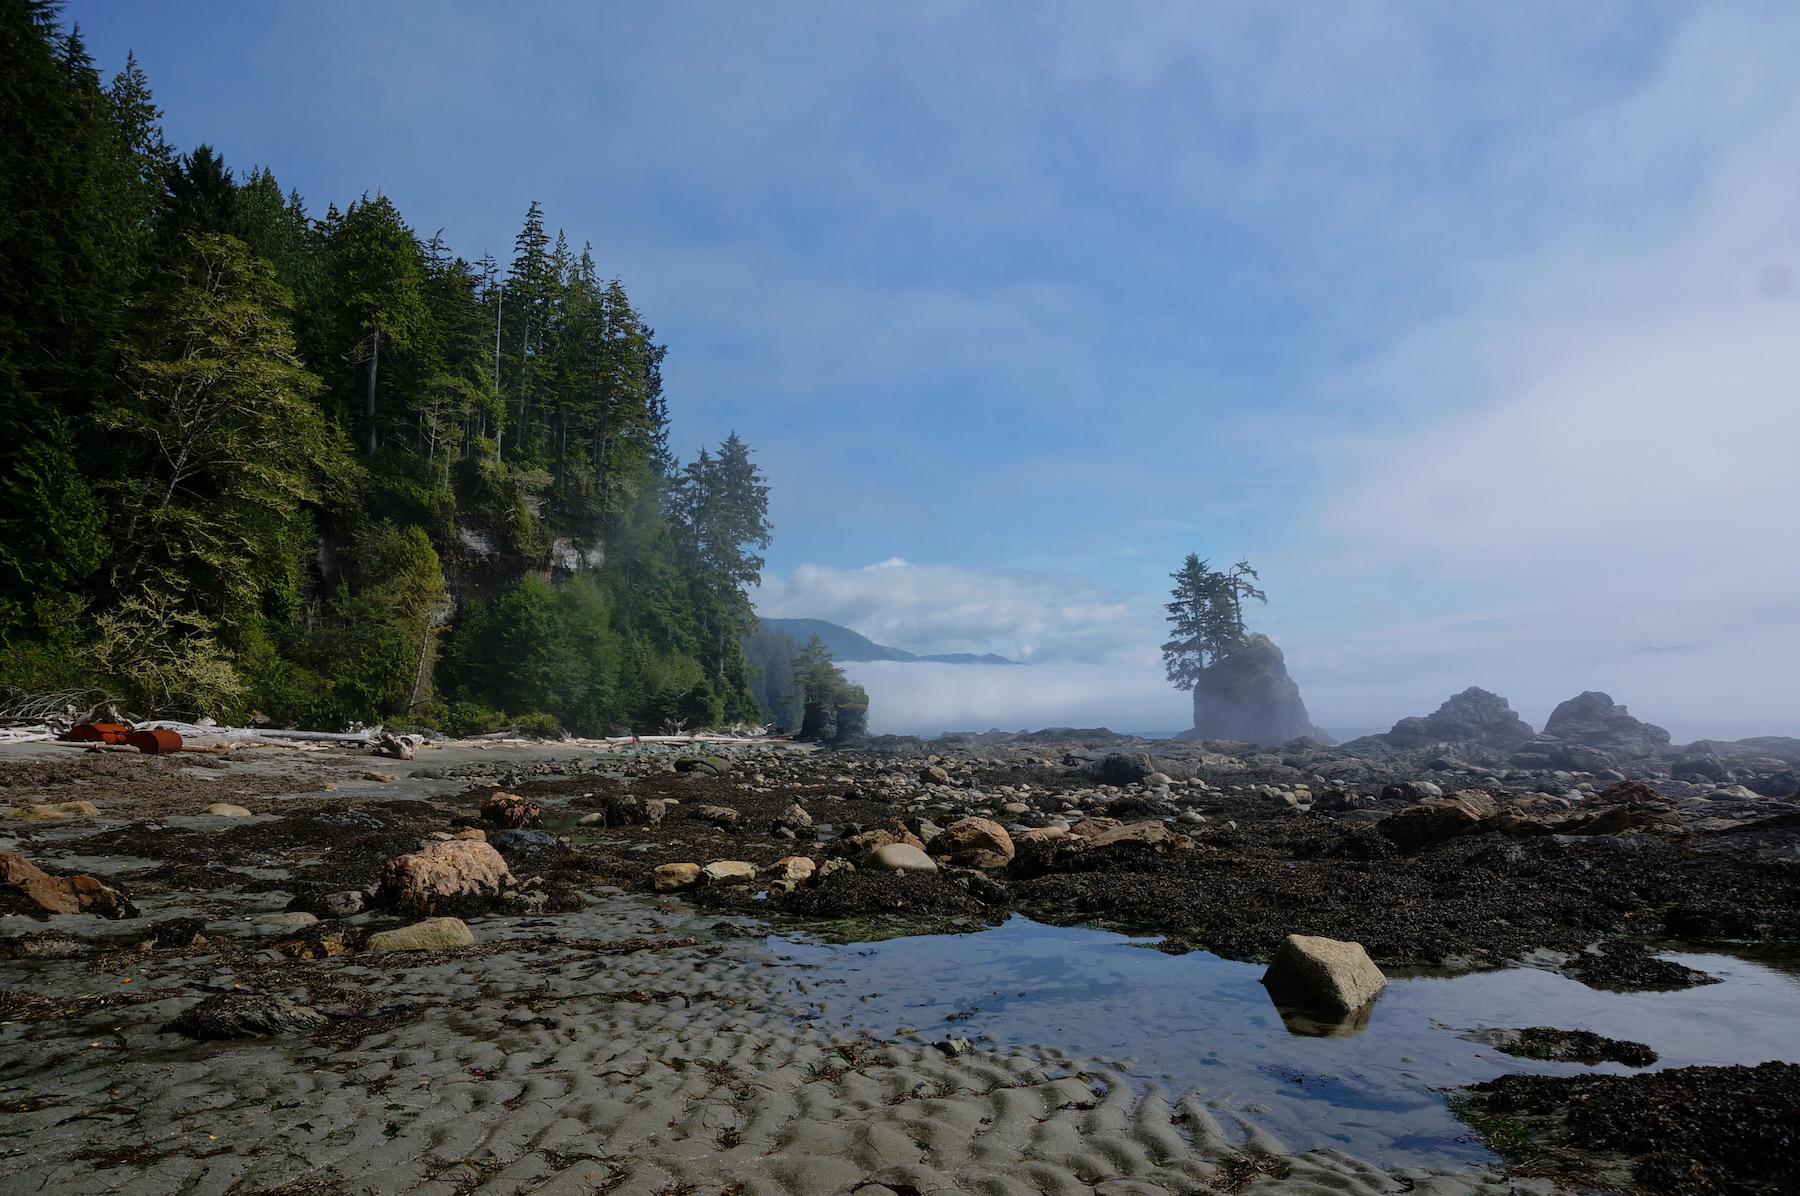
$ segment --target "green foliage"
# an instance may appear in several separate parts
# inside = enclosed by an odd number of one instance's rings
[[[0,681],[50,688],[93,682],[115,686],[139,712],[248,713],[319,727],[397,719],[470,733],[517,725],[545,733],[752,721],[761,714],[742,640],[756,625],[747,596],[769,540],[766,484],[737,435],[683,467],[669,454],[661,347],[618,280],[603,278],[588,248],[575,251],[532,204],[509,267],[455,257],[437,237],[421,241],[388,197],[368,194],[317,219],[264,168],[237,177],[209,145],[178,156],[164,143],[147,81],[133,60],[105,87],[77,38],[63,36],[44,0],[0,0],[0,380],[12,422],[0,449]]]
[[[1247,634],[1241,610],[1244,598],[1266,602],[1266,595],[1247,580],[1259,577],[1245,560],[1222,572],[1209,569],[1209,563],[1190,552],[1179,571],[1169,576],[1177,582],[1172,592],[1173,601],[1165,605],[1167,620],[1174,625],[1174,638],[1161,648],[1168,677],[1181,690],[1192,690],[1204,669],[1243,644]]]

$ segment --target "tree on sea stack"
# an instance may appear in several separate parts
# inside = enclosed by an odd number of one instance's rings
[[[1176,583],[1166,607],[1175,635],[1162,649],[1168,677],[1178,688],[1194,692],[1194,727],[1176,738],[1226,740],[1272,746],[1303,737],[1330,743],[1329,737],[1311,724],[1297,686],[1287,674],[1281,650],[1265,635],[1248,633],[1242,616],[1245,599],[1267,602],[1265,593],[1251,583],[1259,577],[1247,561],[1240,561],[1228,570],[1211,570],[1208,562],[1190,553],[1179,571],[1170,575]]]
[[[1180,690],[1193,690],[1206,667],[1245,644],[1246,634],[1241,607],[1247,597],[1266,603],[1266,594],[1248,581],[1260,577],[1245,559],[1225,571],[1210,571],[1209,562],[1190,552],[1180,570],[1169,576],[1177,582],[1168,609],[1168,621],[1174,624],[1175,638],[1162,647],[1168,677]]]
[[[835,743],[866,737],[868,695],[861,686],[850,684],[841,668],[835,665],[831,652],[817,635],[812,635],[792,662],[795,683],[803,692],[804,712],[800,738]]]

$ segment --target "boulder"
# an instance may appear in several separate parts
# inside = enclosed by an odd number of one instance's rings
[[[1296,683],[1288,676],[1282,651],[1265,635],[1253,634],[1243,645],[1202,670],[1193,689],[1194,728],[1175,737],[1186,740],[1233,740],[1271,747],[1305,736],[1325,745],[1333,742],[1328,734],[1312,725]]]
[[[1481,830],[1483,821],[1498,814],[1498,808],[1490,795],[1480,790],[1462,790],[1448,797],[1426,799],[1418,804],[1388,815],[1377,824],[1380,832],[1403,851],[1414,851],[1431,844]]]
[[[316,1033],[328,1027],[332,1019],[318,1011],[272,994],[233,989],[206,998],[178,1015],[161,1027],[160,1033],[175,1033],[201,1040],[230,1040],[246,1038]]]
[[[708,863],[700,871],[708,884],[747,884],[757,880],[757,868],[753,863],[733,860],[721,860]]]
[[[1361,944],[1314,936],[1289,935],[1277,950],[1263,978],[1264,985],[1277,997],[1286,997],[1304,1005],[1344,1013],[1356,1011],[1375,999],[1388,981]]]
[[[713,756],[714,757],[689,757],[677,759],[675,765],[677,772],[717,776],[730,772],[732,768],[731,762],[725,758]]]
[[[238,818],[253,817],[253,812],[247,808],[240,805],[220,802],[210,805],[205,812],[209,815],[224,817]]]
[[[364,949],[371,952],[385,952],[415,950],[429,950],[471,946],[475,941],[472,931],[464,922],[454,917],[436,917],[406,926],[371,934],[365,942]]]
[[[831,844],[829,850],[835,856],[851,858],[861,858],[880,847],[895,843],[904,843],[922,849],[925,844],[898,820],[889,820],[870,829],[842,837]]]
[[[108,918],[136,917],[138,912],[124,893],[89,875],[52,876],[16,852],[0,852],[0,882],[17,891],[46,912],[72,914],[83,913]]]
[[[791,802],[777,817],[773,825],[777,828],[782,827],[797,831],[813,828],[814,821],[810,814],[797,802]]]
[[[689,888],[699,883],[702,871],[700,865],[689,862],[661,864],[652,871],[652,885],[657,892],[668,892]]]
[[[715,805],[700,805],[693,808],[693,817],[730,831],[737,831],[741,822],[741,813],[734,808]]]
[[[491,835],[484,835],[482,841],[492,846],[495,850],[505,853],[520,853],[562,848],[562,844],[554,835],[542,830],[523,828],[513,828],[497,831]]]
[[[542,810],[538,805],[518,795],[497,791],[484,800],[480,808],[481,817],[486,821],[502,828],[521,828],[529,826],[541,820]]]
[[[1010,835],[1000,824],[985,818],[968,816],[951,823],[932,843],[932,854],[961,866],[983,869],[1002,868],[1013,859],[1014,847]]]
[[[949,773],[942,767],[935,765],[930,765],[920,770],[918,778],[921,783],[928,785],[948,785],[951,779]]]
[[[820,863],[813,877],[813,884],[819,884],[834,875],[856,872],[856,867],[850,860],[842,858],[831,858]]]
[[[1139,845],[1161,852],[1194,847],[1193,841],[1186,836],[1172,831],[1160,821],[1145,821],[1109,829],[1087,840],[1087,848],[1096,850],[1122,844]]]
[[[485,908],[514,880],[505,860],[491,844],[473,840],[451,840],[432,844],[418,852],[391,859],[385,865],[381,891],[386,904],[409,913],[423,915],[451,911],[471,911]]]
[[[1637,781],[1625,780],[1614,784],[1596,794],[1592,800],[1600,804],[1639,804],[1647,802],[1666,803],[1668,799],[1650,786]]]
[[[1087,817],[1076,822],[1067,830],[1069,835],[1083,839],[1093,839],[1125,824],[1119,819],[1100,817]]]
[[[900,872],[938,872],[938,864],[923,850],[910,844],[897,842],[881,846],[869,853],[866,864],[870,869]]]
[[[486,831],[478,827],[466,827],[453,835],[452,839],[483,841],[487,841],[488,837]]]
[[[289,912],[306,912],[321,918],[342,919],[362,912],[366,904],[365,894],[359,890],[340,890],[325,893],[304,892],[295,896],[286,907]]]
[[[807,856],[788,856],[777,860],[762,871],[762,876],[773,881],[797,884],[811,878],[817,869],[816,861]]]

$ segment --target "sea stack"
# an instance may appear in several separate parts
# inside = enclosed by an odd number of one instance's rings
[[[1176,738],[1191,740],[1225,740],[1273,746],[1306,736],[1327,745],[1332,739],[1312,724],[1298,688],[1286,671],[1283,653],[1265,634],[1250,634],[1242,645],[1200,672],[1194,688],[1194,727]]]

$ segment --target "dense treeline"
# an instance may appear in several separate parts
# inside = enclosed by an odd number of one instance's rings
[[[10,419],[0,450],[0,680],[29,691],[101,686],[135,710],[251,716],[319,727],[380,719],[476,730],[512,721],[589,733],[615,726],[716,725],[759,717],[740,638],[755,627],[747,594],[768,541],[767,487],[737,436],[681,465],[669,452],[661,347],[618,282],[529,209],[509,263],[458,258],[437,237],[422,238],[385,196],[369,195],[315,217],[264,168],[237,174],[208,146],[181,155],[164,143],[146,79],[133,61],[107,83],[47,0],[0,0],[0,378]]]

